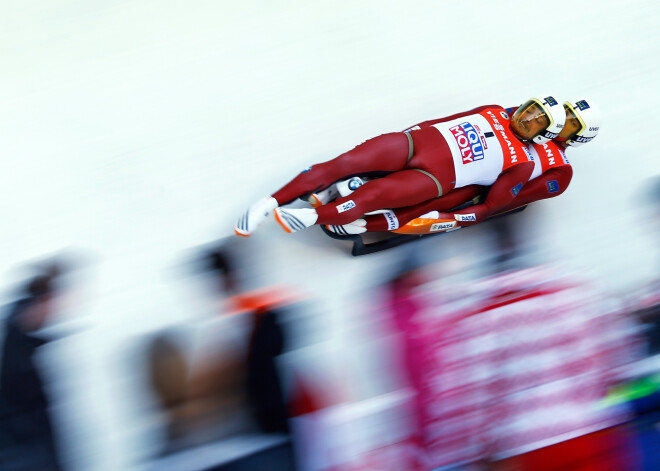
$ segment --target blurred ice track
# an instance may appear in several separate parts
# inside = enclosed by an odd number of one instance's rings
[[[488,103],[515,105],[533,94],[549,92],[561,98],[589,96],[604,110],[604,124],[595,142],[567,154],[574,167],[574,180],[565,195],[523,213],[531,221],[524,236],[540,260],[565,262],[586,272],[614,292],[627,292],[657,273],[654,217],[640,200],[645,180],[660,172],[656,143],[660,141],[657,117],[660,43],[658,2],[600,0],[543,2],[470,0],[461,2],[333,2],[148,2],[30,0],[3,6],[0,18],[0,150],[2,157],[0,213],[0,259],[5,287],[15,280],[15,265],[63,247],[82,247],[97,255],[88,291],[76,313],[94,327],[58,349],[48,362],[66,366],[69,382],[61,388],[79,404],[62,408],[62,422],[76,424],[64,440],[76,470],[123,470],[150,451],[154,427],[148,418],[134,415],[141,398],[135,396],[136,382],[127,372],[126,344],[140,333],[206,315],[209,306],[194,300],[195,291],[171,273],[187,248],[232,234],[232,222],[254,200],[271,192],[309,164],[328,159],[377,134]],[[377,275],[397,260],[398,250],[352,260],[341,245],[314,230],[288,236],[271,222],[249,242],[259,247],[258,270],[264,280],[296,284],[320,299],[322,315],[331,320],[333,340],[360,312],[355,300],[360,287],[377,283]],[[474,244],[483,233],[477,227],[419,246],[433,257],[462,254],[466,265],[479,264],[490,250],[488,244]]]

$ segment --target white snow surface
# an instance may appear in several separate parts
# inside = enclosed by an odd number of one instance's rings
[[[233,234],[233,222],[251,202],[274,191],[303,168],[335,156],[370,137],[485,104],[515,105],[542,92],[563,99],[588,97],[604,112],[600,135],[590,144],[567,152],[575,173],[569,191],[557,198],[539,203],[519,217],[538,261],[556,261],[584,271],[602,288],[625,294],[657,275],[657,213],[640,199],[650,177],[660,174],[657,119],[660,43],[660,2],[599,0],[541,2],[489,0],[392,2],[224,1],[26,0],[3,5],[0,17],[0,183],[0,259],[3,287],[15,283],[20,264],[67,247],[86,250],[95,259],[84,293],[69,316],[83,323],[85,330],[56,346],[47,361],[64,370],[63,442],[72,470],[126,470],[151,451],[156,427],[140,407],[134,375],[129,372],[132,342],[143,333],[205,317],[210,307],[174,269],[190,248]],[[344,245],[322,235],[318,229],[287,236],[270,221],[247,244],[253,244],[259,281],[295,284],[316,299],[316,309],[330,327],[327,337],[338,345],[351,322],[363,314],[361,290],[378,282],[401,252],[397,250],[351,259]],[[463,259],[464,266],[480,265],[493,247],[478,242],[486,233],[478,227],[419,244],[418,250],[434,260],[447,254]]]

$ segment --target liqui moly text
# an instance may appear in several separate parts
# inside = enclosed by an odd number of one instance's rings
[[[484,149],[479,134],[472,124],[465,122],[449,128],[449,129],[458,144],[462,159],[463,165],[478,160],[484,159]]]

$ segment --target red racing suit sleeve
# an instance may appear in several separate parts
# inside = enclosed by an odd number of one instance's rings
[[[499,213],[509,211],[532,202],[561,195],[568,187],[571,181],[573,172],[569,165],[553,168],[536,178],[524,184],[518,195],[502,208],[495,212]],[[414,219],[428,212],[433,211],[445,212],[470,200],[482,192],[483,187],[471,185],[453,190],[446,195],[420,204],[403,208],[398,208],[394,210],[400,227]],[[367,232],[389,231],[387,219],[380,215],[374,215],[365,217]],[[474,212],[478,223],[489,211],[479,208],[484,205],[473,206],[455,213],[440,214],[439,219],[453,219],[453,214],[470,214]],[[458,225],[471,225],[466,220]],[[489,197],[494,193],[491,189]]]
[[[449,214],[440,214],[440,219],[456,219],[458,227],[469,226],[482,222],[489,217],[501,212],[506,208],[514,204],[518,205],[517,197],[528,181],[534,169],[534,162],[524,162],[511,167],[502,173],[493,184],[484,202],[480,204]]]
[[[507,211],[539,200],[551,198],[562,194],[568,187],[572,178],[573,171],[571,165],[564,165],[549,170],[525,184],[523,188],[516,198],[501,211]]]
[[[459,113],[449,116],[433,120],[424,121],[415,125],[408,127],[403,131],[406,132],[415,129],[424,128],[432,126],[436,124],[449,121],[478,113],[487,109],[498,108],[502,107],[498,105],[487,105],[485,106],[481,106],[471,110]]]

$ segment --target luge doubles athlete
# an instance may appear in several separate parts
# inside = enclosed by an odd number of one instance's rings
[[[597,136],[601,122],[600,112],[589,99],[578,99],[565,102],[563,106],[566,114],[565,124],[559,135],[552,141],[542,144],[528,143],[527,146],[534,159],[535,166],[530,178],[512,202],[500,211],[504,212],[540,200],[559,196],[567,189],[572,178],[573,170],[564,152],[570,147],[577,147],[589,142]],[[489,215],[483,206],[477,205],[456,213],[445,213],[484,193],[485,188],[477,185],[470,185],[454,190],[445,196],[413,206],[386,211],[380,214],[368,216],[343,226],[327,226],[330,230],[343,234],[357,234],[365,232],[390,231],[395,230],[416,218],[454,220],[454,223],[442,226],[448,228],[468,226],[482,221]],[[474,218],[456,217],[458,213],[474,214]],[[429,123],[419,123],[420,127]]]
[[[234,228],[238,235],[249,236],[272,211],[285,232],[293,232],[316,224],[341,225],[353,222],[366,213],[383,208],[401,208],[415,205],[441,197],[453,190],[473,185],[491,186],[486,200],[468,211],[455,213],[457,219],[473,223],[477,210],[484,218],[499,212],[512,203],[532,175],[535,165],[526,143],[544,144],[557,137],[563,128],[566,116],[563,108],[552,95],[531,99],[520,105],[511,118],[503,107],[496,105],[485,106],[437,120],[424,122],[404,132],[383,134],[366,142],[330,161],[312,166],[276,192],[252,205],[237,221]],[[315,208],[292,209],[280,207],[300,197],[316,193],[351,175],[376,175],[381,177],[369,181],[349,195]]]

